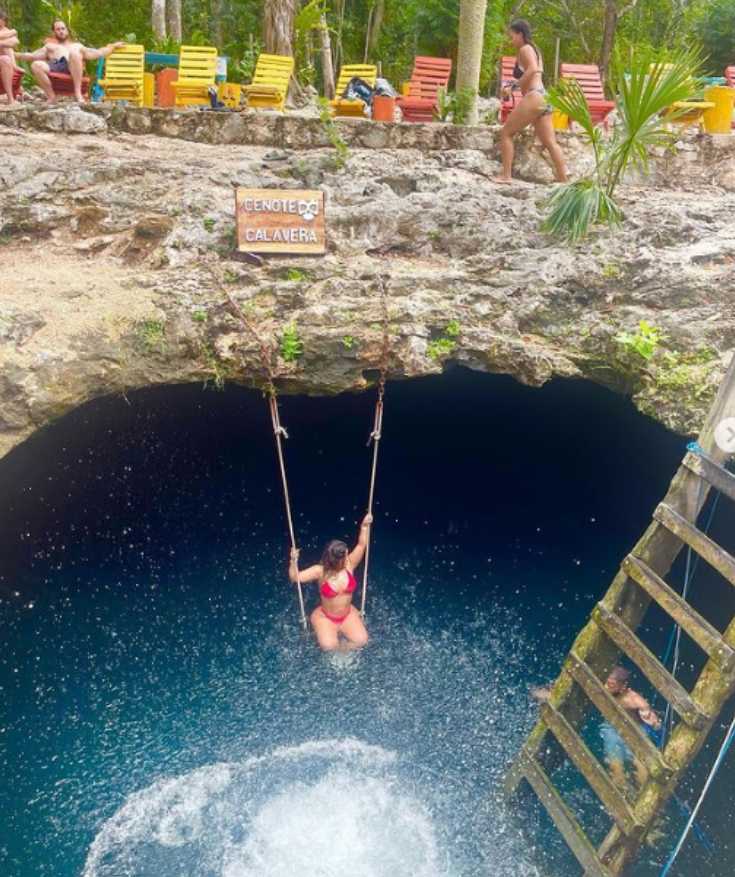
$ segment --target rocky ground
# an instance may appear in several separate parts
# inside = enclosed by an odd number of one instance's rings
[[[263,378],[258,339],[271,345],[277,382],[285,392],[330,393],[364,388],[374,381],[383,346],[384,310],[380,281],[384,280],[390,340],[389,370],[392,379],[439,372],[451,361],[476,369],[512,374],[525,383],[540,385],[554,376],[582,376],[631,395],[642,410],[684,434],[695,431],[735,348],[735,137],[719,142],[691,136],[654,163],[652,178],[622,190],[627,222],[621,232],[597,232],[584,244],[569,248],[538,230],[548,189],[549,168],[527,140],[519,151],[520,183],[500,188],[491,181],[498,169],[494,128],[433,131],[431,126],[378,126],[365,121],[343,127],[350,147],[346,168],[338,169],[320,121],[202,116],[70,109],[0,111],[0,457],[37,428],[93,397],[161,383],[235,381],[257,386]],[[260,266],[241,261],[234,252],[234,186],[323,188],[327,196],[328,254],[322,258],[269,258]],[[651,360],[641,357],[621,333],[635,334],[644,319],[664,334]],[[228,313],[222,285],[245,309],[257,339]],[[283,332],[290,325],[304,348],[295,361],[284,360]],[[590,160],[576,137],[563,142],[578,172]]]

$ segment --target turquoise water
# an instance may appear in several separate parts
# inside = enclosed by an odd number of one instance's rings
[[[161,875],[423,877],[467,877],[480,874],[564,877],[578,873],[561,843],[532,806],[508,812],[498,789],[503,773],[534,717],[526,686],[553,676],[571,640],[664,491],[682,450],[681,440],[635,414],[624,401],[584,384],[570,382],[532,391],[501,378],[454,372],[438,379],[390,385],[367,613],[372,642],[363,655],[323,656],[300,634],[294,592],[283,576],[288,546],[264,406],[258,395],[234,389],[218,393],[193,387],[171,388],[93,403],[48,430],[0,464],[3,546],[0,591],[5,643],[0,663],[3,709],[0,725],[0,863],[6,875]],[[370,398],[346,396],[331,400],[285,399],[282,417],[292,437],[287,449],[305,563],[314,561],[327,537],[352,537],[364,505],[369,463]],[[714,862],[694,846],[682,859],[683,869],[704,862],[715,876],[733,872],[726,837],[731,811],[725,795],[707,823],[720,846]],[[596,819],[592,796],[571,785],[573,801]],[[653,873],[663,854],[651,850],[638,873]],[[650,635],[664,640],[668,632],[653,618]]]

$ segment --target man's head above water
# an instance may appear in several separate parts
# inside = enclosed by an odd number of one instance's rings
[[[606,681],[606,688],[610,693],[615,695],[624,693],[629,687],[631,673],[622,666],[616,666],[611,671]]]

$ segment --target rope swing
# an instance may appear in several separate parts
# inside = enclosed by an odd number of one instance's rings
[[[268,402],[282,486],[287,523],[292,551],[296,551],[297,547],[290,494],[282,440],[288,439],[288,433],[281,423],[272,365],[273,349],[262,341],[254,325],[234,300],[214,267],[210,266],[211,272],[226,299],[228,311],[245,326],[258,345],[265,380],[264,393]],[[387,300],[384,280],[379,278],[383,316],[383,345],[373,430],[368,441],[368,446],[373,442],[373,454],[369,489],[368,514],[373,515],[375,489],[380,442],[382,431],[389,348],[389,334]],[[368,532],[364,561],[363,584],[360,613],[364,618],[368,579],[371,527]],[[297,587],[301,625],[306,632],[308,627],[301,581],[297,563]]]

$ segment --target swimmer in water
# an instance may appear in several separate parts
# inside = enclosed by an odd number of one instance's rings
[[[353,572],[362,561],[367,547],[373,516],[368,514],[362,521],[356,546],[350,551],[344,542],[337,540],[330,541],[325,548],[320,563],[299,572],[298,567],[299,549],[291,549],[289,576],[291,581],[305,583],[319,580],[321,605],[311,613],[310,619],[321,649],[326,651],[362,649],[368,642],[368,635],[361,615],[352,604],[353,594],[358,586]]]
[[[651,707],[647,700],[629,686],[631,673],[620,665],[611,670],[606,680],[605,687],[622,708],[626,710],[652,738],[661,728],[661,719]],[[603,743],[604,757],[612,778],[618,787],[625,789],[628,784],[626,773],[626,764],[632,764],[639,787],[643,786],[649,777],[646,768],[635,757],[616,729],[606,721],[600,725],[600,733]],[[529,694],[538,702],[543,703],[548,702],[551,692],[551,685],[531,687]]]

